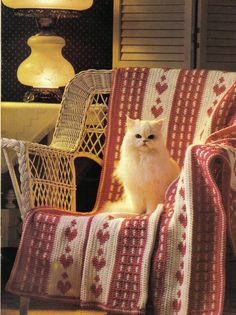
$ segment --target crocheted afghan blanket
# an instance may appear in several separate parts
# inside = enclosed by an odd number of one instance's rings
[[[160,211],[156,211],[151,215],[144,215],[131,218],[114,218],[110,215],[104,214],[81,217],[77,215],[65,214],[58,210],[49,208],[45,209],[34,209],[26,219],[22,237],[23,241],[20,248],[7,289],[20,295],[27,295],[46,299],[51,298],[77,304],[81,306],[99,308],[116,311],[125,314],[142,314],[147,303],[148,283],[148,277],[152,252],[154,246]]]
[[[44,208],[32,210],[26,218],[21,243],[7,289],[16,294],[63,301],[77,304],[81,307],[98,308],[121,314],[154,314],[169,315],[173,314],[210,315],[221,314],[223,310],[225,278],[226,231],[236,254],[236,84],[236,73],[228,73],[219,71],[130,68],[114,69],[112,92],[110,97],[104,162],[95,209],[98,211],[106,200],[118,200],[122,193],[122,188],[112,175],[115,163],[119,158],[119,150],[125,131],[126,114],[133,118],[166,118],[163,132],[169,152],[182,168],[180,176],[167,190],[164,204],[159,205],[152,214],[128,218],[116,218],[108,214],[99,214],[92,216],[82,216],[67,213],[56,209]]]

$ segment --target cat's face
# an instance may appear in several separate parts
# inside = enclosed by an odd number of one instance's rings
[[[136,149],[140,151],[157,150],[163,142],[161,131],[163,120],[140,120],[136,119],[134,120],[127,117],[127,128],[124,140],[126,147],[132,149]]]

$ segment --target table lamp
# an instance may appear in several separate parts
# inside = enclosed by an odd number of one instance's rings
[[[15,9],[15,14],[22,16],[36,17],[35,18],[40,31],[37,35],[32,36],[28,39],[27,43],[31,49],[31,54],[19,65],[17,72],[17,78],[24,85],[33,87],[32,91],[26,93],[24,101],[34,101],[40,95],[46,98],[50,95],[54,95],[60,102],[61,94],[60,87],[64,87],[75,74],[73,66],[63,56],[61,52],[62,49],[65,45],[65,40],[61,37],[56,35],[54,28],[59,18],[71,18],[78,17],[79,11],[85,10],[91,7],[93,3],[93,0],[2,0],[3,4],[8,7]]]

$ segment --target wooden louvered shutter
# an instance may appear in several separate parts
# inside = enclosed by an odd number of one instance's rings
[[[113,67],[132,66],[161,67],[170,67],[174,68],[189,67],[193,67],[193,49],[192,45],[193,13],[192,1],[186,0],[114,0],[113,55]]]
[[[199,15],[198,25],[199,31],[198,38],[197,67],[199,68],[214,69],[236,71],[236,0],[199,0],[198,17]]]

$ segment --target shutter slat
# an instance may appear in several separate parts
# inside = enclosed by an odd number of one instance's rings
[[[123,53],[184,53],[184,49],[183,46],[143,46],[139,45],[141,46],[123,46],[123,47],[121,51]]]
[[[236,64],[236,55],[224,54],[219,55],[217,54],[207,54],[207,61],[216,62],[221,62],[228,63],[235,62]]]
[[[236,43],[235,39],[224,39],[226,38],[220,39],[222,38],[218,39],[213,39],[209,38],[208,41],[208,47],[216,46],[219,47],[223,46],[224,47],[236,47]]]
[[[161,13],[163,14],[155,13],[144,14],[142,13],[135,13],[131,14],[127,13],[122,15],[122,20],[125,21],[184,21],[184,14],[182,13]]]
[[[160,61],[154,60],[156,61],[152,61],[144,60],[146,61],[140,60],[121,60],[119,64],[120,67],[126,67],[127,65],[130,67],[138,67],[136,66],[145,67],[162,67],[179,68],[183,68],[184,66],[184,62],[182,61]]]
[[[208,30],[214,30],[218,31],[216,30],[225,31],[234,31],[236,28],[236,23],[231,22],[227,23],[219,22],[209,22],[208,25]]]
[[[236,39],[236,32],[228,31],[219,31],[209,30],[208,33],[208,39],[212,38],[229,39]]]
[[[125,13],[161,13],[178,12],[183,13],[184,11],[184,7],[183,5],[167,6],[160,6],[155,5],[151,6],[124,6],[122,12]]]
[[[213,70],[217,69],[219,70],[234,71],[235,68],[236,70],[236,62],[232,62],[228,63],[223,62],[223,63],[219,61],[218,62],[214,62],[208,61],[207,66],[208,64],[208,69],[213,69]]]
[[[183,61],[184,59],[184,55],[182,54],[126,54],[125,52],[122,56],[121,60],[141,60],[146,61],[144,60],[153,61]]]
[[[129,30],[135,30],[133,29],[142,30],[163,30],[174,30],[172,29],[179,30],[183,30],[184,28],[184,23],[182,22],[159,22],[155,21],[151,22],[141,21],[143,22],[126,22],[122,23],[122,29]]]
[[[123,30],[121,36],[124,37],[157,37],[178,37],[182,38],[184,37],[184,33],[183,30],[170,30],[172,31],[166,30],[139,30],[137,33],[137,30]]]
[[[183,46],[184,44],[184,38],[144,38],[136,37],[138,38],[129,37],[125,37],[127,38],[122,38],[121,45],[121,46],[130,45],[165,45],[172,46],[179,45]]]
[[[209,7],[209,12],[213,13],[217,13],[230,14],[230,15],[232,14],[236,14],[236,6],[213,6],[213,5]]]
[[[213,5],[224,6],[236,6],[235,0],[225,0],[227,1],[223,0],[208,0],[209,5]]]
[[[209,14],[208,17],[208,21],[211,22],[217,22],[215,23],[224,22],[236,22],[236,14],[230,14],[232,15],[220,13],[218,14]]]
[[[184,0],[123,0],[122,3],[122,5],[155,5],[168,5],[184,4]]]
[[[233,48],[233,46],[229,47],[231,46],[225,47],[217,47],[219,46],[210,47],[208,46],[207,52],[210,54],[220,55],[224,54],[225,55],[235,55],[235,59],[236,57],[236,44]]]

